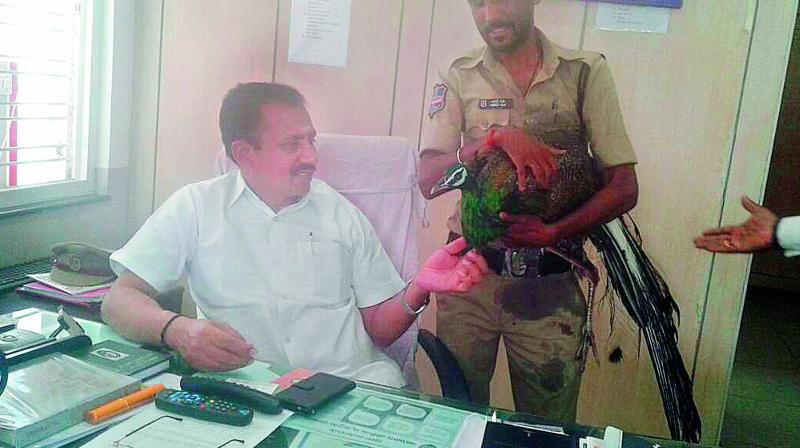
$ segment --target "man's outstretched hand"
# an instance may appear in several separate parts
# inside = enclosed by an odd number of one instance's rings
[[[742,199],[742,205],[751,215],[747,221],[740,225],[704,230],[703,235],[694,239],[695,247],[712,252],[729,253],[749,253],[768,249],[772,246],[774,232],[779,218],[768,209],[757,204],[745,195]]]
[[[463,237],[455,240],[434,252],[423,264],[415,279],[416,286],[426,292],[443,293],[462,293],[470,291],[474,286],[480,282],[488,271],[488,266],[483,257],[473,250],[461,257],[457,255],[469,246]]]

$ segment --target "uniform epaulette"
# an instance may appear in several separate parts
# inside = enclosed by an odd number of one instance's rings
[[[559,47],[558,56],[562,59],[569,61],[583,61],[592,66],[593,66],[605,58],[603,54],[595,51],[575,49],[567,49]]]
[[[456,57],[450,66],[450,69],[457,68],[461,68],[476,64],[477,62],[481,61],[486,50],[485,46],[481,47],[477,47],[469,50]]]

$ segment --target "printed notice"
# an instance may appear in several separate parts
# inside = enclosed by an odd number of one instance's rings
[[[453,446],[469,413],[458,409],[369,390],[357,388],[334,402],[313,416],[294,415],[283,426],[297,431],[297,438],[289,447],[294,448],[314,448],[334,446],[396,448],[420,447],[433,448],[445,448]]]
[[[288,62],[339,67],[346,67],[347,57],[351,11],[351,0],[292,0],[291,5],[291,12],[289,38]]]
[[[668,33],[671,10],[666,8],[661,8],[642,6],[626,5],[606,3],[599,3],[597,9],[597,13],[595,25],[595,29],[617,31],[626,31],[656,33]]]

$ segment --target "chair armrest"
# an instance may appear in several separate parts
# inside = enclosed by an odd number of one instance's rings
[[[452,353],[440,339],[427,330],[423,329],[419,329],[418,336],[418,343],[423,349],[431,361],[437,374],[441,388],[443,397],[467,401],[471,401],[471,397],[468,385],[464,374]]]

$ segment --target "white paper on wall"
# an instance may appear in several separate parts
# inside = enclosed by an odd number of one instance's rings
[[[351,11],[351,0],[292,0],[291,5],[288,58],[289,62],[340,67],[346,67],[347,57]]]
[[[671,9],[663,8],[605,3],[599,3],[597,9],[597,14],[595,24],[595,29],[617,31],[631,31],[636,32],[659,33],[663,34],[668,32],[671,13]]]

